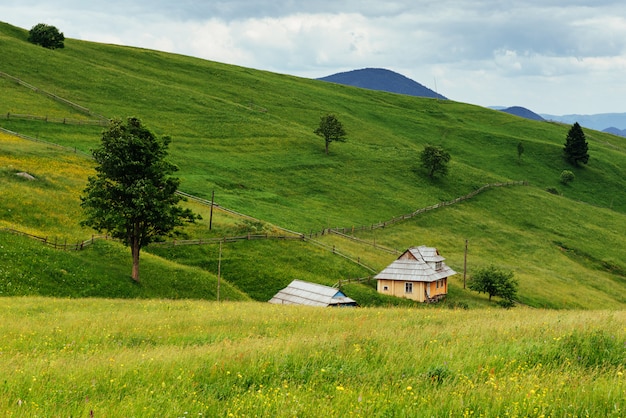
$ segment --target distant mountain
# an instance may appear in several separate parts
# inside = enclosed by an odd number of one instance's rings
[[[545,119],[541,116],[539,114],[535,113],[528,109],[523,107],[518,106],[508,107],[509,108],[499,109],[503,112],[528,119],[539,121],[544,121]]]
[[[603,132],[605,132],[610,133],[614,135],[626,137],[626,129],[621,130],[617,128],[613,127],[610,127],[603,130]]]
[[[626,113],[604,113],[600,114],[584,115],[574,114],[558,116],[556,115],[540,114],[546,119],[568,124],[572,124],[578,122],[581,126],[601,131],[610,127],[613,127],[619,129],[626,129]]]
[[[446,98],[419,83],[391,70],[376,68],[365,68],[336,74],[320,78],[319,80],[373,90],[383,91],[407,95],[442,99]]]

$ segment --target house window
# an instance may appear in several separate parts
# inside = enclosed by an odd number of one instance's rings
[[[386,286],[383,286],[383,291],[388,291],[389,290],[388,286],[384,285]]]
[[[441,270],[442,268],[442,263],[441,261],[437,261],[435,265],[436,270]]]
[[[409,282],[408,282],[406,283],[405,284],[405,293],[412,293],[413,289],[413,283]]]
[[[440,282],[438,279],[436,282],[436,288],[438,289],[440,286]]]

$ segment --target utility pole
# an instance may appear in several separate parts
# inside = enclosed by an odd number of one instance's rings
[[[465,242],[465,246],[464,263],[463,285],[464,290],[466,287],[466,281],[467,263],[467,257],[468,245],[468,241],[466,238]]]
[[[214,195],[215,193],[213,189],[212,194],[211,204],[210,211],[210,220],[209,229],[212,230],[212,223],[213,213],[214,199]]]
[[[220,299],[220,285],[221,269],[221,265],[222,247],[222,243],[220,240],[219,248],[218,265],[218,269],[217,288],[217,300],[219,303]]]

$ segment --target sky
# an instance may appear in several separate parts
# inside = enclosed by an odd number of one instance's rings
[[[400,73],[453,100],[485,106],[523,106],[537,113],[554,115],[626,112],[626,2],[619,0],[320,0],[109,0],[102,2],[79,0],[2,0],[0,20],[27,30],[39,23],[54,25],[68,38],[140,47],[188,55],[229,64],[308,78],[316,78],[360,68],[384,68]]]

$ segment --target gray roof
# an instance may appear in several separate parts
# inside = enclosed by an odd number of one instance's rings
[[[440,256],[435,248],[421,246],[419,247],[413,247],[408,250],[416,259],[399,258],[393,262],[374,277],[375,279],[420,282],[433,282],[456,274],[456,272],[449,267],[443,262],[444,258]],[[436,269],[436,262],[441,262],[441,267]]]
[[[416,259],[422,258],[426,263],[433,262],[443,261],[446,259],[439,255],[437,248],[422,246],[417,247],[413,247],[406,250],[410,252],[415,256]]]
[[[323,306],[323,307],[344,305],[355,306],[356,302],[337,289],[330,287],[298,280],[293,280],[288,286],[277,293],[269,302],[275,304],[305,305],[312,306]]]

